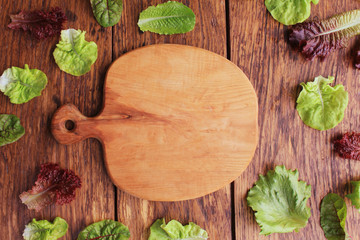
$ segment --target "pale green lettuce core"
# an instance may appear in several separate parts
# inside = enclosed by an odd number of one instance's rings
[[[273,17],[276,20],[285,25],[293,25],[297,23],[300,23],[306,20],[310,16],[311,10],[311,2],[316,5],[320,0],[265,0],[266,7]]]
[[[50,222],[46,220],[35,221],[37,220],[33,219],[29,224],[25,226],[25,229],[23,235],[24,240],[56,240],[59,238],[63,237],[66,233],[68,229],[68,225],[66,221],[60,217],[56,217],[53,223]]]
[[[47,76],[41,71],[37,69],[29,69],[29,67],[26,63],[24,69],[16,67],[13,67],[6,69],[0,78],[0,91],[10,98],[10,102],[16,104],[20,104],[25,103],[34,98],[41,95],[42,90],[44,89],[47,84]]]
[[[344,116],[344,113],[348,104],[348,93],[344,90],[344,86],[340,84],[333,87],[328,85],[334,81],[334,77],[330,77],[327,79],[321,76],[315,78],[314,82],[301,83],[303,90],[301,91],[297,100],[297,110],[303,122],[307,125],[318,130],[327,130],[335,127],[341,122]]]
[[[97,59],[98,51],[97,46],[95,42],[89,42],[85,40],[85,31],[77,30],[73,29],[61,30],[61,39],[53,53],[55,61],[61,70],[75,76],[79,76],[83,75],[91,70],[92,63],[93,65]]]
[[[167,225],[164,219],[157,219],[150,228],[150,235],[148,240],[204,240],[208,239],[208,235],[206,231],[194,223],[190,222],[189,224],[184,226],[179,222],[175,220],[171,220]]]
[[[307,202],[311,195],[311,186],[303,181],[299,181],[299,174],[297,170],[294,171],[288,170],[283,166],[277,166],[274,170],[270,170],[265,176],[260,175],[258,180],[253,187],[249,190],[247,198],[248,205],[254,210],[257,223],[261,226],[261,230],[260,234],[267,235],[274,233],[285,233],[294,231],[297,232],[302,228],[306,226],[311,215],[311,209],[307,206]]]

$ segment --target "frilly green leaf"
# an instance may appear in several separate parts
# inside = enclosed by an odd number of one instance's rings
[[[109,240],[128,240],[130,237],[130,233],[128,227],[119,222],[111,220],[104,220],[92,224],[88,226],[83,230],[79,233],[77,240],[90,240],[94,239]]]
[[[66,221],[60,217],[56,217],[53,223],[49,222],[50,221],[44,220],[36,221],[36,219],[34,219],[27,225],[26,226],[24,231],[23,236],[25,240],[56,240],[59,238],[63,237],[66,233],[68,229],[68,225]]]

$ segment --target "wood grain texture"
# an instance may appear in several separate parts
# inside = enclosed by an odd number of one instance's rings
[[[183,223],[187,223],[191,221],[195,222],[207,230],[211,239],[218,239],[225,240],[232,239],[231,222],[231,194],[230,185],[220,190],[207,196],[193,200],[170,203],[171,202],[154,202],[141,200],[121,191],[118,191],[117,207],[118,219],[126,224],[130,229],[133,234],[133,239],[138,239],[145,240],[149,237],[148,227],[158,218],[165,217],[168,222],[171,219],[176,219]],[[151,33],[141,33],[136,24],[141,11],[145,9],[149,6],[164,2],[159,0],[150,0],[146,1],[136,0],[131,3],[125,2],[123,15],[120,24],[114,27],[113,44],[113,58],[116,59],[124,53],[139,47],[146,45],[160,43],[173,43],[190,45],[200,47],[212,51],[221,55],[226,56],[226,23],[225,0],[213,1],[206,0],[192,1],[181,1],[192,9],[196,15],[197,21],[195,28],[192,32],[185,34],[169,36],[162,36]]]
[[[25,63],[34,68],[44,71],[50,81],[41,96],[21,105],[13,105],[6,96],[0,93],[0,113],[17,114],[26,130],[25,136],[15,143],[0,148],[0,194],[2,200],[0,206],[0,219],[1,239],[20,239],[25,226],[32,218],[52,220],[57,216],[63,217],[69,224],[69,230],[64,239],[76,239],[80,230],[92,222],[107,218],[114,218],[114,188],[107,174],[102,158],[102,152],[100,144],[95,140],[89,140],[70,146],[64,146],[57,143],[50,133],[50,121],[53,114],[58,107],[66,103],[73,103],[86,115],[93,115],[99,111],[102,104],[102,95],[103,81],[107,67],[112,61],[111,55],[112,29],[103,29],[98,25],[93,17],[89,1],[24,1],[0,1],[0,54],[0,73],[12,66],[24,67]],[[8,29],[7,25],[10,21],[9,14],[17,13],[22,10],[48,9],[55,6],[59,6],[66,11],[69,20],[65,25],[66,29],[70,27],[87,31],[86,39],[95,41],[98,45],[99,57],[91,72],[81,77],[74,77],[60,71],[53,58],[52,53],[59,38],[55,37],[49,40],[39,41],[32,39],[28,33]],[[51,206],[38,213],[29,210],[20,201],[19,194],[29,189],[34,184],[41,164],[46,162],[59,163],[60,167],[72,169],[82,180],[82,188],[76,191],[76,200],[67,205],[61,206]]]
[[[66,105],[58,110],[54,115],[51,126],[54,137],[61,143],[70,143],[91,135],[101,141],[104,149],[104,160],[113,183],[121,189],[139,198],[156,201],[176,201],[197,198],[215,191],[229,184],[237,178],[247,166],[252,158],[257,144],[257,98],[253,88],[246,76],[237,66],[218,54],[195,47],[173,44],[158,44],[134,50],[122,56],[113,63],[106,74],[104,97],[104,108],[98,116],[91,118],[83,117],[74,107]],[[68,130],[65,125],[69,120],[74,122],[74,129]]]
[[[342,159],[333,152],[331,141],[340,134],[349,131],[358,131],[359,119],[358,115],[359,111],[359,71],[354,69],[351,53],[354,49],[357,40],[351,41],[349,47],[333,53],[323,62],[317,59],[312,62],[308,62],[297,52],[292,49],[287,42],[287,27],[276,22],[267,11],[262,0],[246,1],[230,0],[229,5],[231,60],[243,70],[255,87],[259,101],[259,121],[260,135],[259,144],[254,159],[247,169],[235,183],[235,195],[236,239],[243,240],[247,239],[290,240],[317,239],[326,239],[320,226],[320,207],[321,199],[329,192],[337,193],[344,197],[350,190],[348,184],[350,180],[360,180],[360,162]],[[260,228],[256,223],[253,211],[246,205],[246,194],[258,178],[258,174],[265,174],[269,169],[273,169],[277,165],[284,165],[288,168],[299,170],[300,179],[305,181],[312,185],[312,196],[308,204],[312,209],[312,215],[307,226],[298,233],[274,234],[266,237],[258,235]],[[335,84],[343,84],[349,93],[349,104],[343,122],[332,130],[320,132],[305,126],[299,117],[295,108],[297,96],[301,90],[300,83],[312,80],[319,75],[327,76],[331,75],[336,77]],[[360,7],[359,2],[350,0],[341,1],[337,0],[319,1],[318,5],[312,7],[311,18],[323,19],[344,11],[352,10]],[[347,199],[348,209],[347,228],[350,235],[357,239],[360,234],[359,224],[360,220],[358,211],[351,206]]]

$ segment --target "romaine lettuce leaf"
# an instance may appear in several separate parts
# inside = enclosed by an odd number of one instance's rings
[[[37,69],[29,69],[29,67],[26,63],[24,69],[13,67],[6,69],[0,78],[0,89],[4,94],[10,98],[10,102],[16,104],[20,104],[25,103],[34,98],[41,95],[41,91],[44,89],[47,84],[47,76],[41,71]]]
[[[128,227],[119,222],[111,220],[102,220],[104,221],[97,222],[90,225],[80,232],[78,237],[77,240],[90,240],[94,239],[109,240],[126,240],[130,238],[130,233]]]
[[[116,25],[119,21],[120,20],[123,9],[123,0],[91,0],[91,4],[94,15],[97,21],[101,26],[106,27],[112,26]]]
[[[206,231],[194,223],[190,222],[189,224],[184,226],[179,222],[175,220],[171,220],[167,225],[164,219],[157,219],[150,228],[150,235],[148,240],[172,240],[170,239],[179,240],[204,240],[208,239],[208,235]]]
[[[345,196],[351,200],[353,206],[360,211],[360,181],[351,181],[351,183],[353,187],[352,193]]]
[[[138,25],[143,32],[148,31],[160,34],[167,34],[165,35],[185,33],[193,30],[196,21],[196,17],[193,11],[188,7],[181,3],[173,1],[169,1],[166,3],[160,4],[156,6],[152,6],[141,12],[139,18]]]
[[[320,215],[320,222],[326,238],[329,240],[343,240],[347,239],[347,234],[345,230],[345,226],[347,211],[346,203],[339,195],[332,193],[328,193],[323,199],[321,204]]]
[[[56,240],[59,238],[63,237],[66,233],[68,229],[68,225],[66,221],[60,217],[56,217],[52,223],[46,220],[35,221],[37,219],[33,219],[29,224],[25,226],[25,230],[24,231],[23,236],[25,240]]]
[[[339,124],[343,119],[345,110],[348,104],[348,93],[344,90],[344,86],[340,84],[333,87],[328,85],[334,81],[334,77],[330,77],[327,79],[321,76],[315,78],[314,82],[301,83],[303,90],[301,91],[297,100],[297,110],[303,122],[307,125],[318,130],[327,130],[333,128]]]
[[[310,16],[311,8],[311,3],[318,4],[319,0],[265,0],[266,7],[273,17],[276,20],[285,25],[293,25],[305,21]]]
[[[55,61],[61,70],[75,76],[79,76],[83,75],[91,70],[91,66],[97,60],[98,52],[97,46],[95,42],[89,42],[85,40],[85,31],[77,30],[73,29],[61,30],[61,39],[53,53]]]
[[[14,142],[21,138],[24,135],[25,131],[23,127],[21,126],[20,121],[18,117],[14,115],[2,114],[0,114],[0,147]]]
[[[311,215],[311,210],[306,204],[311,195],[311,186],[306,184],[306,182],[298,180],[299,174],[297,170],[294,171],[288,170],[283,166],[278,166],[273,170],[269,170],[266,176],[260,175],[259,178],[254,187],[249,190],[247,198],[248,205],[254,210],[257,223],[261,226],[261,230],[260,234],[268,235],[274,233],[285,233],[294,231],[298,232],[302,228],[306,226]]]

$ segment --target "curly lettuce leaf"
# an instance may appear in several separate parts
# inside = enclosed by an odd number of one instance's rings
[[[351,200],[353,206],[360,211],[360,181],[351,181],[351,183],[353,187],[352,193],[345,196]]]
[[[356,132],[349,133],[347,132],[339,139],[334,140],[334,150],[342,157],[348,159],[352,159],[360,161],[360,133],[354,133]]]
[[[53,203],[56,203],[60,205],[68,203],[75,199],[75,190],[81,187],[81,181],[79,177],[72,171],[67,169],[61,169],[58,164],[47,163],[41,165],[41,169],[38,175],[37,180],[31,190],[24,192],[19,196],[22,202],[27,205],[28,209],[33,209],[37,211],[41,210],[45,207]]]
[[[249,190],[247,198],[248,205],[254,210],[257,223],[261,226],[261,230],[260,234],[267,235],[274,233],[285,233],[294,231],[297,232],[302,228],[306,226],[311,215],[311,209],[306,204],[311,195],[311,186],[306,184],[306,182],[298,180],[299,174],[297,170],[294,171],[288,170],[283,166],[277,166],[274,170],[270,170],[265,176],[260,175],[258,180],[253,187]]]
[[[6,69],[0,78],[0,91],[10,98],[10,102],[16,104],[20,104],[25,103],[36,97],[41,95],[42,90],[44,89],[47,84],[47,76],[41,71],[37,69],[29,69],[29,67],[26,63],[24,69],[16,67],[13,67]]]
[[[347,239],[347,234],[345,230],[345,226],[347,211],[346,203],[338,194],[330,193],[324,197],[321,204],[320,215],[320,222],[326,238],[329,240],[343,240]]]
[[[157,219],[150,228],[150,235],[148,240],[172,240],[170,239],[179,240],[204,240],[208,239],[208,235],[206,231],[194,223],[190,222],[188,225],[184,226],[179,222],[175,220],[171,220],[167,225],[164,219]]]
[[[17,116],[13,115],[4,114],[0,114],[0,147],[14,142],[21,138],[25,133],[25,130],[21,124],[19,119]]]
[[[128,227],[119,222],[111,220],[102,220],[104,221],[97,222],[92,224],[88,226],[83,230],[79,233],[77,240],[91,240],[95,239],[108,240],[126,240],[130,238],[130,233]]]
[[[343,119],[345,110],[348,104],[348,93],[344,90],[344,86],[340,84],[333,87],[328,85],[334,81],[334,77],[330,76],[327,79],[321,76],[317,76],[313,82],[301,83],[303,90],[301,91],[297,100],[297,110],[303,122],[310,127],[319,130],[326,130],[336,127]]]
[[[152,6],[141,12],[139,18],[138,25],[143,32],[148,31],[160,34],[165,34],[165,35],[185,33],[190,31],[194,28],[196,20],[195,14],[190,8],[186,6],[181,3],[173,1],[169,1],[169,2],[157,5],[156,7]]]
[[[276,20],[285,25],[293,25],[297,23],[300,23],[306,20],[310,16],[311,10],[311,3],[318,4],[319,0],[265,0],[266,7],[273,17]]]
[[[61,70],[72,75],[76,76],[80,76],[85,74],[91,70],[91,67],[95,62],[97,60],[98,52],[97,46],[95,42],[89,42],[85,40],[85,31],[77,30],[73,29],[61,30],[61,39],[53,53],[55,61]]]
[[[360,34],[360,10],[354,10],[337,15],[336,15],[326,20],[320,21],[317,20],[298,24],[292,27],[289,31],[289,41],[292,46],[300,51],[304,55],[307,60],[312,60],[317,57],[323,59],[329,55],[329,54],[337,49],[346,47],[350,38]]]
[[[91,4],[94,15],[97,21],[100,25],[104,27],[108,27],[116,25],[120,20],[123,9],[123,0],[91,0]]]
[[[59,238],[63,237],[66,233],[68,229],[68,225],[66,221],[60,217],[56,217],[52,223],[46,220],[35,221],[37,219],[33,219],[29,224],[25,226],[25,229],[23,235],[24,240],[56,240]]]

